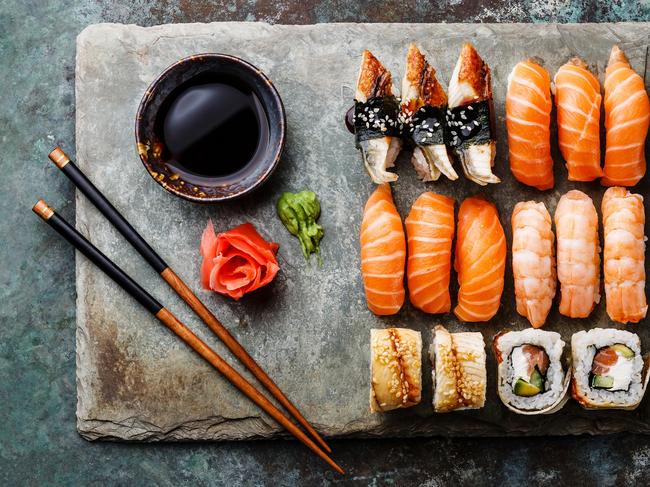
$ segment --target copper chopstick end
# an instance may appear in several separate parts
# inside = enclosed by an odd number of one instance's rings
[[[48,156],[51,161],[60,169],[61,169],[71,160],[67,155],[60,147],[56,147]]]
[[[47,221],[53,216],[54,212],[52,208],[48,206],[44,200],[40,200],[34,205],[33,209],[34,213],[35,213],[43,219]]]

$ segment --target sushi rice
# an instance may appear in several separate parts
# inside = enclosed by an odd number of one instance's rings
[[[555,412],[561,408],[566,401],[570,374],[563,369],[562,360],[563,351],[565,344],[559,333],[530,328],[520,331],[505,332],[494,337],[494,348],[498,363],[497,391],[504,404],[513,411],[522,414],[546,414]],[[513,392],[513,384],[517,380],[511,359],[512,349],[527,344],[543,348],[549,359],[549,366],[546,374],[544,392],[528,397],[519,396]]]
[[[647,386],[648,378],[647,370],[644,370],[644,361],[641,354],[640,341],[638,335],[624,330],[596,328],[588,331],[581,331],[573,335],[571,340],[573,361],[574,366],[572,390],[573,396],[583,407],[588,408],[635,409],[641,401]],[[623,344],[634,352],[631,381],[628,390],[609,391],[605,389],[592,388],[590,382],[590,376],[594,358],[599,349],[618,343]]]

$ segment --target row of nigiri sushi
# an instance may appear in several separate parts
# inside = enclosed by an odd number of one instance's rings
[[[607,314],[613,321],[637,323],[647,315],[647,305],[645,291],[645,237],[644,232],[645,216],[642,196],[631,193],[624,187],[612,187],[605,192],[601,204],[604,238],[603,267]],[[557,235],[557,276],[561,284],[560,314],[580,319],[588,317],[600,299],[600,249],[598,231],[598,215],[591,198],[578,190],[571,190],[560,198],[554,217]],[[513,240],[513,269],[518,312],[529,319],[532,326],[539,327],[544,324],[555,295],[556,277],[553,235],[550,216],[543,203],[530,201],[516,204],[512,216]]]
[[[458,179],[449,151],[458,158],[467,178],[481,185],[501,182],[492,172],[496,150],[490,69],[470,43],[463,46],[451,79],[447,95],[436,77],[436,72],[414,43],[408,48],[406,72],[402,82],[401,104],[394,91],[391,74],[368,50],[364,51],[356,87],[353,124],[356,144],[361,151],[365,166],[372,180],[378,184],[396,181],[398,176],[387,169],[393,166],[402,146],[403,139],[414,146],[412,162],[419,176],[425,181],[437,180],[441,174],[452,180]]]
[[[571,356],[564,351],[565,343],[558,333],[529,328],[522,331],[501,332],[493,338],[493,348],[497,363],[497,393],[506,407],[515,413],[529,415],[554,413],[563,407],[569,397],[569,385],[574,399],[586,409],[635,409],[643,399],[648,383],[648,357],[641,356],[641,344],[637,335],[628,331],[598,328],[576,333],[571,337]],[[485,344],[481,332],[450,333],[443,326],[436,326],[432,333],[432,343],[429,351],[433,386],[433,408],[438,413],[467,409],[479,409],[485,405],[487,377]],[[381,412],[413,406],[420,403],[422,390],[422,338],[420,332],[403,328],[371,329],[371,372],[370,405],[371,412]]]
[[[510,168],[516,180],[542,190],[553,188],[554,182],[550,135],[552,103],[551,91],[555,91],[559,146],[567,167],[569,181],[590,181],[600,178],[603,185],[633,186],[644,176],[646,168],[644,149],[650,120],[650,102],[643,80],[631,67],[624,53],[614,45],[607,67],[604,90],[606,141],[605,166],[601,169],[600,138],[601,95],[599,82],[580,58],[573,58],[559,69],[552,84],[549,72],[532,60],[522,61],[515,66],[508,78],[506,107]],[[355,140],[371,179],[378,184],[397,180],[397,175],[386,170],[393,166],[404,140],[414,146],[412,163],[423,181],[437,180],[441,173],[453,181],[458,178],[449,153],[459,158],[467,178],[481,185],[501,182],[492,172],[496,150],[490,69],[471,44],[465,43],[449,83],[448,97],[436,76],[436,72],[414,43],[409,46],[400,104],[393,89],[391,73],[368,51],[364,51],[355,94],[354,121]]]
[[[552,84],[549,74],[542,66],[531,60],[519,62],[508,77],[506,108],[510,168],[516,179],[523,183],[543,190],[552,188],[554,184],[550,137],[550,128],[552,104],[551,93],[554,89],[557,112],[558,139],[560,151],[566,163],[569,181],[591,181],[602,177],[601,184],[608,186],[633,186],[644,176],[646,169],[645,142],[650,122],[650,103],[643,79],[634,71],[622,50],[613,46],[605,73],[604,94],[606,140],[605,165],[601,168],[600,134],[601,90],[598,79],[581,59],[575,57],[559,68]]]
[[[406,220],[406,237],[388,183],[377,188],[366,203],[361,228],[361,270],[369,309],[377,315],[392,315],[400,310],[405,300],[404,279],[405,261],[410,302],[418,309],[433,314],[449,312],[452,306],[449,291],[452,243],[454,236],[454,200],[428,191],[416,199]],[[556,293],[556,279],[561,283],[560,314],[574,318],[587,318],[600,300],[600,249],[598,233],[598,215],[591,199],[583,192],[572,190],[561,197],[555,212],[555,225],[557,233],[557,267],[551,216],[544,204],[531,201],[517,203],[511,218],[513,232],[512,261],[517,309],[536,329],[545,323]],[[459,282],[458,301],[454,313],[463,322],[481,322],[490,320],[499,310],[504,283],[506,240],[495,205],[479,196],[465,199],[459,208],[454,265]],[[620,186],[606,190],[602,203],[604,238],[604,283],[607,311],[611,319],[624,323],[641,321],[647,314],[645,290],[645,217],[642,197]]]
[[[405,300],[404,273],[406,263],[409,298],[413,305],[428,313],[444,313],[451,310],[451,302],[449,290],[452,242],[454,235],[454,199],[429,192],[421,195],[414,203],[406,222],[406,238],[400,216],[393,202],[390,186],[384,183],[378,187],[366,203],[360,231],[361,257],[361,270],[369,309],[377,315],[392,315],[400,310]],[[504,283],[506,240],[495,205],[480,197],[470,197],[463,202],[459,210],[455,265],[460,286],[455,314],[463,321],[487,321],[495,315],[499,307]],[[408,261],[406,250],[408,239]]]

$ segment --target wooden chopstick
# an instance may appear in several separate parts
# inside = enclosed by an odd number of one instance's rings
[[[82,235],[63,218],[55,213],[43,200],[39,200],[33,208],[34,212],[44,220],[62,236],[133,297],[159,320],[203,358],[214,367],[251,400],[327,463],[340,474],[344,474],[344,470],[338,465],[313,441],[262,394],[185,325]]]
[[[99,210],[131,244],[142,256],[207,325],[239,360],[276,399],[308,432],[328,453],[331,449],[317,432],[274,382],[224,326],[208,309],[186,284],[164,261],[106,198],[101,192],[70,159],[62,149],[57,147],[49,154],[49,158]]]

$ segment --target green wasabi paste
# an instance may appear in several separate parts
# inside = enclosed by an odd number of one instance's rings
[[[286,192],[282,194],[277,203],[277,213],[284,225],[290,233],[298,238],[300,242],[304,256],[307,260],[312,253],[320,254],[320,249],[319,244],[324,235],[324,230],[316,221],[320,214],[320,204],[315,193],[311,191],[306,190],[296,193]]]

